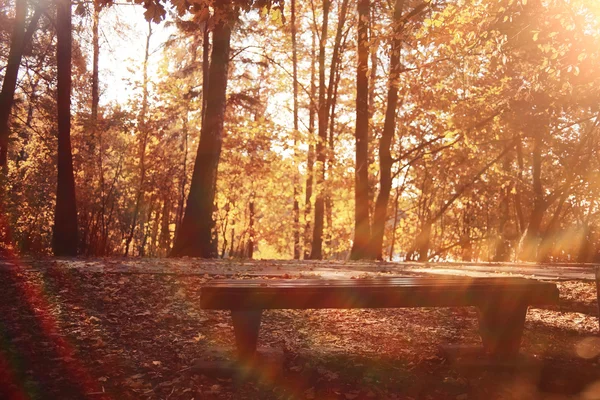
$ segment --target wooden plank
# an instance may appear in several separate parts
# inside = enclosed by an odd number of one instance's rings
[[[516,301],[523,304],[549,304],[558,302],[558,290],[555,284],[519,278],[452,278],[446,279],[432,278],[391,278],[393,279],[328,280],[256,280],[248,281],[230,280],[214,281],[202,287],[201,296],[201,307],[207,309],[229,309],[233,310],[268,309],[349,308],[390,308],[409,307],[474,306],[484,307],[488,304],[492,304],[496,307]]]

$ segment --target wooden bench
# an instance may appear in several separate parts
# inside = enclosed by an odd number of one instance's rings
[[[262,312],[265,309],[325,309],[427,307],[443,307],[476,306],[479,311],[479,328],[485,352],[496,359],[518,355],[528,305],[553,304],[558,303],[559,293],[555,284],[520,278],[447,278],[409,277],[404,278],[388,278],[337,280],[302,279],[274,280],[215,280],[204,285],[201,290],[201,308],[206,309],[231,310],[237,348],[240,358],[250,358],[255,354]]]

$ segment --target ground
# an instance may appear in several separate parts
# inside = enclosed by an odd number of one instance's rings
[[[478,399],[513,398],[600,399],[600,343],[595,286],[588,267],[561,266],[461,265],[419,265],[266,261],[249,263],[190,260],[166,261],[160,260],[133,261],[129,260],[24,260],[0,264],[0,398],[69,399]],[[259,275],[283,280],[300,277],[344,277],[422,275],[430,273],[458,274],[531,275],[558,283],[561,297],[560,306],[529,309],[522,346],[523,362],[511,367],[451,362],[442,355],[441,346],[478,343],[476,310],[467,308],[355,310],[273,310],[264,313],[259,342],[279,366],[257,377],[241,382],[224,377],[200,375],[193,367],[198,360],[230,358],[235,346],[229,312],[200,310],[199,303],[201,284],[224,275],[246,280]]]

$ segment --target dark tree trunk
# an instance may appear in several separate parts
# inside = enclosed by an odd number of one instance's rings
[[[170,256],[192,256],[208,258],[217,258],[215,223],[213,217],[214,202],[216,187],[217,172],[221,149],[225,109],[231,35],[233,22],[236,18],[231,15],[222,15],[213,31],[213,45],[209,73],[207,96],[211,101],[207,102],[194,168],[191,184],[184,217]],[[231,14],[222,9],[215,11],[227,14]]]
[[[541,177],[542,163],[542,151],[543,141],[541,132],[536,132],[534,138],[534,143],[532,151],[532,174],[533,182],[534,202],[527,227],[520,248],[519,255],[521,259],[528,261],[532,261],[536,259],[540,238],[540,230],[544,214],[547,207],[544,194]]]
[[[497,262],[505,262],[510,260],[510,241],[508,235],[509,212],[510,192],[510,187],[502,189],[501,199],[499,209],[498,235],[493,260]]]
[[[317,175],[316,184],[317,194],[315,202],[313,233],[310,258],[314,260],[318,259],[322,259],[323,254],[322,249],[324,223],[325,179],[326,144],[327,140],[328,106],[326,99],[325,74],[325,47],[327,40],[328,22],[331,0],[323,0],[323,20],[319,48],[319,99],[318,138],[316,146],[316,159]]]
[[[398,223],[398,214],[399,198],[402,191],[400,187],[396,187],[396,195],[394,201],[394,220],[392,228],[390,243],[390,247],[388,260],[393,262],[396,235],[396,231]]]
[[[418,261],[424,262],[429,260],[429,251],[431,238],[432,224],[430,220],[425,221],[421,230],[415,241],[415,245],[416,253],[418,257]]]
[[[73,256],[77,254],[78,242],[78,234],[75,187],[70,135],[71,77],[71,5],[70,0],[57,0],[56,5],[57,65],[57,99],[58,121],[58,173],[56,203],[52,243],[54,255],[59,256]]]
[[[175,239],[179,234],[179,229],[183,219],[186,195],[187,179],[187,173],[188,143],[189,134],[188,129],[188,114],[190,110],[190,105],[188,100],[184,113],[182,126],[183,140],[181,146],[183,152],[182,165],[182,171],[180,180],[178,201],[175,225]]]
[[[171,239],[169,227],[170,223],[171,203],[170,197],[167,194],[164,201],[162,214],[160,234],[159,243],[159,251],[161,256],[168,254],[170,250]]]
[[[229,251],[228,258],[232,258],[236,256],[234,248],[235,240],[235,220],[233,220],[232,223],[231,231],[230,240],[231,241]]]
[[[311,70],[309,114],[309,146],[307,154],[307,169],[305,197],[305,206],[304,215],[305,219],[304,242],[304,259],[310,259],[311,235],[311,222],[310,218],[311,214],[311,200],[313,189],[314,167],[315,156],[314,155],[314,146],[312,142],[314,138],[315,116],[316,113],[314,100],[316,95],[315,74],[315,57],[316,51],[315,34],[313,30],[312,34],[311,61]]]
[[[524,164],[521,139],[518,139],[516,147],[517,160],[518,172],[517,176],[518,178],[515,184],[514,204],[517,217],[518,226],[520,235],[522,234],[526,228],[526,224],[524,214],[522,209],[521,192],[521,187],[523,180],[524,168]]]
[[[379,147],[380,187],[375,206],[375,210],[373,218],[372,233],[371,241],[370,245],[371,255],[380,260],[383,260],[383,241],[387,216],[387,212],[392,184],[392,174],[391,172],[393,161],[391,154],[391,147],[395,132],[396,126],[396,112],[398,100],[398,80],[400,72],[400,64],[401,34],[402,26],[400,21],[404,4],[404,0],[396,0],[394,12],[394,35],[391,46],[390,57],[390,69],[386,111],[383,132],[380,140]]]
[[[27,31],[25,31],[25,22],[27,11],[27,0],[16,0],[15,9],[15,18],[11,38],[9,53],[1,92],[0,93],[0,168],[6,173],[8,157],[9,127],[9,120],[12,108],[17,83],[18,73],[23,53],[25,47],[30,41],[34,32],[37,28],[37,24],[42,13],[42,9],[38,6],[28,25]]]
[[[6,174],[7,162],[7,154],[9,134],[9,120],[16,88],[18,73],[23,52],[25,31],[25,22],[27,11],[27,0],[16,0],[15,7],[15,15],[14,24],[11,36],[9,55],[2,87],[2,91],[0,94],[0,166]]]
[[[98,116],[99,92],[99,22],[100,4],[98,0],[94,0],[93,24],[92,28],[93,44],[93,57],[92,80],[92,95],[91,116],[94,130],[95,130]]]
[[[380,42],[377,38],[374,27],[377,25],[376,20],[376,7],[371,7],[371,15],[369,23],[370,53],[369,100],[369,143],[375,143],[376,132],[373,128],[373,118],[376,112],[377,70],[379,57],[378,53]],[[369,209],[370,215],[374,215],[375,199],[377,188],[378,175],[371,166],[375,164],[375,146],[371,145],[368,150],[368,171],[371,171],[369,175]]]
[[[369,247],[370,233],[369,208],[368,141],[369,106],[368,101],[369,92],[368,71],[369,48],[368,37],[370,10],[369,0],[359,0],[357,8],[358,14],[357,53],[358,51],[356,110],[356,120],[355,139],[356,143],[355,166],[355,226],[353,244],[351,251],[350,258],[356,260],[370,257]]]
[[[27,4],[26,0],[16,0],[15,9],[15,17],[13,29],[11,37],[9,56],[0,96],[0,190],[4,190],[4,180],[7,173],[9,130],[9,120],[11,112],[24,43],[25,27],[25,21],[27,10]],[[3,191],[0,195],[0,242],[6,246],[10,245],[12,241],[12,235],[9,222],[4,208],[5,200]],[[0,257],[4,247],[0,245]]]
[[[249,203],[249,220],[248,233],[249,237],[246,243],[246,248],[244,256],[249,259],[253,258],[254,249],[255,245],[255,238],[256,234],[254,225],[255,217],[255,211],[254,194],[252,194],[251,199]]]
[[[293,113],[294,135],[294,160],[297,160],[297,145],[299,125],[298,112],[298,91],[297,68],[296,21],[296,0],[291,0],[291,33],[292,51],[293,73]],[[297,169],[294,169],[294,176],[293,201],[293,259],[300,259],[300,211],[298,198],[299,196],[299,179]]]
[[[203,51],[202,58],[203,56],[202,71],[202,124],[204,124],[204,119],[206,111],[208,85],[210,61],[210,41],[208,20],[205,24],[203,34]]]

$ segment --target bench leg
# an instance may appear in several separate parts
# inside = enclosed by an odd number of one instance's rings
[[[256,350],[258,336],[262,313],[262,310],[233,310],[231,311],[238,354],[241,360],[249,360],[254,357]]]
[[[479,327],[484,349],[488,355],[494,358],[512,358],[518,355],[520,345],[527,311],[527,305],[518,304],[511,304],[493,303],[479,308]]]

